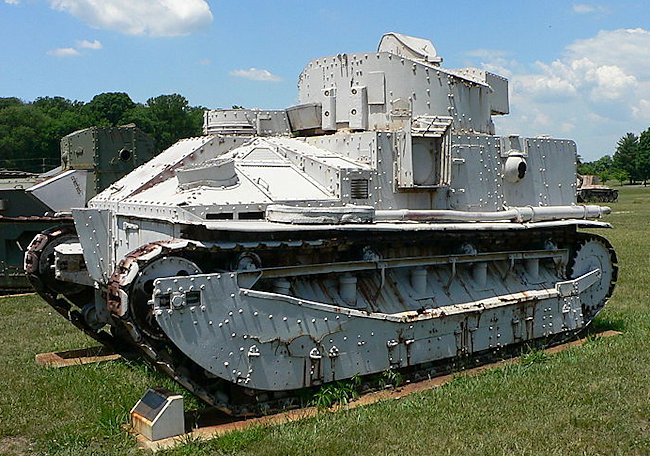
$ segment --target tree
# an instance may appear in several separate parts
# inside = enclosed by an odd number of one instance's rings
[[[136,103],[132,101],[128,94],[120,92],[110,92],[97,95],[86,105],[86,109],[95,125],[104,126],[116,126],[122,123],[122,119],[127,112],[135,107]]]
[[[43,159],[50,158],[48,143],[42,130],[49,128],[51,120],[39,110],[28,104],[21,103],[8,106],[0,110],[0,167],[18,169],[29,171],[42,171]]]
[[[24,104],[21,100],[15,97],[9,97],[5,98],[0,98],[0,110],[1,110],[8,107],[15,106],[20,106]]]
[[[149,109],[149,115],[153,123],[153,135],[159,149],[164,150],[180,139],[200,135],[202,130],[202,123],[203,109],[190,107],[188,101],[182,96],[178,94],[164,95],[148,99],[146,104]]]
[[[48,158],[58,159],[60,155],[60,142],[61,138],[75,131],[92,126],[93,121],[88,113],[84,108],[83,102],[69,100],[62,97],[39,97],[31,105],[40,111],[51,120],[42,128],[41,132],[48,144]]]
[[[637,163],[636,159],[639,146],[639,139],[634,133],[628,133],[618,140],[616,152],[615,151],[613,158],[613,163],[616,168],[623,170],[627,172],[631,183],[634,181],[638,180]]]
[[[75,131],[94,126],[117,126],[133,122],[156,140],[158,151],[163,150],[181,138],[201,135],[202,131],[203,114],[204,108],[198,107],[191,107],[185,98],[177,94],[163,95],[149,99],[146,104],[136,104],[126,93],[118,92],[98,94],[89,102],[72,101],[59,96],[51,97],[40,97],[30,103],[22,101],[15,97],[0,98],[0,167],[37,172],[44,171],[44,164],[53,165],[60,162],[60,142],[61,138]]]
[[[629,178],[629,174],[624,170],[616,168],[613,168],[610,173],[610,178],[619,182],[619,185],[623,185],[624,181],[627,181]]]
[[[593,163],[594,170],[594,174],[600,178],[601,182],[605,182],[610,179],[610,175],[613,168],[613,160],[611,156],[605,155]]]
[[[126,112],[122,118],[122,124],[128,124],[132,123],[149,135],[153,138],[154,136],[154,120],[148,107],[142,104],[137,104],[134,108]]]
[[[52,117],[60,115],[67,111],[72,111],[84,105],[80,102],[74,102],[59,96],[53,97],[37,97],[31,105],[39,109],[44,113]]]
[[[647,182],[650,178],[650,127],[649,129],[641,133],[639,137],[637,154],[635,162],[639,180],[642,180],[644,185],[647,185]]]

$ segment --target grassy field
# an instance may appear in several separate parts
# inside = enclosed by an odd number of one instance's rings
[[[608,306],[599,317],[598,326],[622,330],[624,335],[590,341],[586,345],[549,356],[538,353],[521,362],[470,378],[460,377],[444,387],[402,399],[336,413],[323,413],[314,418],[287,425],[236,432],[209,442],[190,441],[161,455],[238,454],[271,455],[291,454],[326,455],[355,454],[381,455],[482,454],[579,455],[650,454],[650,188],[623,187],[608,219],[616,228],[605,233],[618,251],[620,271],[618,286]],[[120,361],[61,369],[38,367],[33,360],[36,353],[74,349],[94,345],[34,296],[0,299],[0,454],[84,455],[89,454],[144,454],[120,427],[128,421],[129,410],[147,388],[161,385],[180,391],[177,387],[141,363]],[[190,396],[185,405],[198,406]]]

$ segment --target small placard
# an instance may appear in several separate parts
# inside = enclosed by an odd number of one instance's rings
[[[164,389],[149,389],[136,405],[133,411],[145,418],[153,422],[155,418],[165,406],[167,399],[172,393]]]
[[[183,397],[179,395],[162,388],[149,389],[131,410],[131,418],[133,429],[149,440],[154,441],[176,436],[185,433]]]

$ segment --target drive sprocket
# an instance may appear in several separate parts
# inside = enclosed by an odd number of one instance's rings
[[[598,281],[580,294],[583,310],[583,314],[586,321],[592,320],[603,307],[612,293],[618,276],[617,256],[612,246],[604,237],[585,233],[579,233],[567,269],[569,278],[573,279],[596,269],[600,269],[600,277]]]

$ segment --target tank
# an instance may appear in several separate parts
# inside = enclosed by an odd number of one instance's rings
[[[134,125],[117,127],[93,127],[77,131],[61,139],[61,166],[42,174],[4,170],[0,171],[0,293],[5,294],[32,290],[31,286],[24,273],[23,262],[25,252],[31,240],[39,233],[62,224],[72,225],[71,207],[84,207],[89,199],[123,176],[154,156],[153,140]]]
[[[594,202],[616,202],[618,198],[618,191],[602,184],[599,177],[594,175],[578,175],[577,201],[581,203]]]
[[[205,112],[204,136],[184,139],[94,197],[85,209],[72,209],[75,231],[57,230],[35,237],[25,258],[25,269],[42,296],[59,312],[92,337],[119,350],[137,349],[141,356],[209,404],[234,415],[256,414],[298,406],[304,395],[329,382],[360,377],[364,386],[394,370],[409,380],[425,378],[456,366],[504,356],[527,345],[551,345],[574,337],[590,324],[611,295],[617,275],[616,255],[607,239],[591,232],[611,225],[599,220],[610,208],[593,205],[576,205],[576,144],[571,140],[496,135],[492,117],[509,113],[507,79],[476,69],[446,70],[431,41],[390,32],[382,37],[377,52],[337,55],[310,61],[298,79],[299,105],[280,110],[217,110]]]

